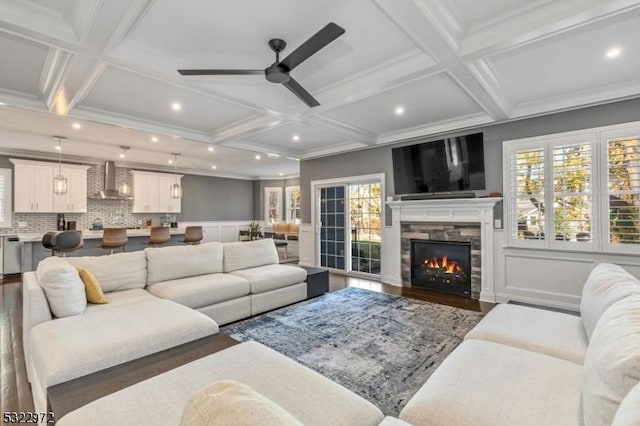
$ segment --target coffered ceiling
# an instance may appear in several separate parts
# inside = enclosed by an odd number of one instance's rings
[[[0,0],[0,104],[0,150],[11,153],[50,155],[53,147],[52,134],[66,135],[65,152],[80,158],[117,159],[121,145],[132,146],[126,161],[164,168],[171,152],[180,152],[182,171],[249,178],[297,175],[299,160],[421,136],[640,96],[640,0],[322,0],[234,0]],[[275,59],[266,41],[277,37],[287,41],[284,57],[330,21],[337,23],[347,32],[292,71],[292,75],[322,104],[309,109],[282,86],[270,83],[262,76],[179,76],[177,68],[267,68]]]

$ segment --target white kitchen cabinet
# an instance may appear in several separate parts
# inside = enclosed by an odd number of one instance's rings
[[[177,213],[181,212],[181,198],[171,198],[171,188],[176,182],[176,177],[173,175],[164,174],[159,176],[158,197],[158,206],[159,212]],[[181,185],[181,176],[177,176],[177,182]]]
[[[48,163],[33,162],[31,161],[10,159],[14,164],[14,212],[21,212],[38,213],[53,212],[53,167]]]
[[[90,166],[79,166],[63,165],[61,172],[63,176],[67,178],[67,193],[60,195],[53,195],[53,211],[60,213],[87,213],[87,170]],[[58,175],[58,169],[54,166],[54,174]]]
[[[134,199],[132,213],[179,213],[181,210],[181,199],[174,199],[170,197],[170,188],[175,182],[174,174],[132,171],[133,181],[133,193]],[[182,176],[178,174],[178,183]]]
[[[14,165],[14,212],[43,213],[58,212],[56,213],[77,212],[87,212],[87,170],[89,166],[80,165],[62,164],[61,172],[67,179],[67,193],[60,196],[53,193],[53,177],[60,173],[58,164],[54,163],[25,160],[9,159]]]

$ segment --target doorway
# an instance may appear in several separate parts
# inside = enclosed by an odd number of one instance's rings
[[[381,273],[381,257],[384,187],[384,175],[380,174],[325,181],[312,182],[312,190],[314,194],[312,209],[316,233],[316,265],[355,275],[379,277]]]

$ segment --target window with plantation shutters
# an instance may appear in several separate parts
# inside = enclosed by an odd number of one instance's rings
[[[640,254],[640,122],[636,122],[505,142],[503,154],[505,202],[505,222],[508,234],[508,244],[513,247],[618,253],[623,254]]]
[[[545,157],[543,148],[516,150],[510,154],[511,191],[509,193],[514,212],[511,216],[511,224],[512,238],[522,240],[544,240],[545,213],[544,209],[545,197]]]
[[[608,244],[613,245],[621,245],[634,246],[640,248],[640,137],[607,140],[607,197],[606,201],[608,214]]]
[[[11,214],[11,189],[12,185],[11,176],[11,169],[0,169],[0,228],[8,228],[12,227]]]
[[[592,184],[592,143],[572,143],[552,146],[550,150],[552,154],[553,196],[553,233],[555,241],[592,242],[593,213]]]

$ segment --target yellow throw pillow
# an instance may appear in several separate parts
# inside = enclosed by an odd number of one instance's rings
[[[95,276],[95,275],[85,268],[79,266],[75,266],[81,279],[84,284],[87,301],[94,304],[104,304],[109,303],[103,292],[98,281]]]

